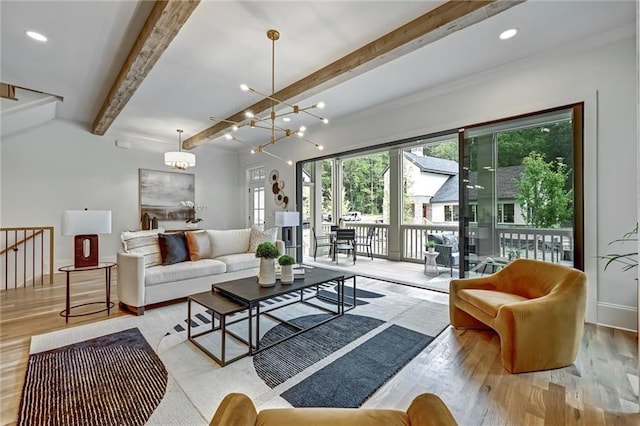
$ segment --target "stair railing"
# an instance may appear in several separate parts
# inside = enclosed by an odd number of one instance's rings
[[[48,268],[49,284],[53,284],[54,268],[54,227],[50,226],[43,227],[16,227],[0,228],[1,243],[0,248],[0,266],[5,267],[2,276],[4,290],[8,290],[10,282],[13,282],[13,288],[24,287],[30,280],[34,287],[38,281],[40,285],[44,284],[45,259],[48,255]]]

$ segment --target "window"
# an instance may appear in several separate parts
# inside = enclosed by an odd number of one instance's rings
[[[498,223],[515,223],[515,207],[514,203],[498,203],[498,216],[497,214]]]
[[[470,209],[470,216],[469,218],[470,222],[477,222],[477,204],[471,204],[469,205]]]
[[[262,182],[265,180],[266,174],[265,169],[266,168],[262,167],[261,168],[251,169],[249,171],[249,181],[252,182]]]
[[[266,173],[264,167],[251,169],[247,171],[249,197],[248,208],[248,225],[257,227],[263,230],[265,219],[265,183]]]
[[[445,221],[448,222],[457,222],[459,219],[459,206],[457,205],[445,205],[444,207],[444,211]]]

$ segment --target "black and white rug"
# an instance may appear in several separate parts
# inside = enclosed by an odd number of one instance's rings
[[[159,404],[165,393],[168,380],[168,374],[161,361],[136,327],[85,341],[30,355],[22,394],[18,425],[42,425],[47,424],[66,425],[114,424],[123,425],[144,425]]]
[[[274,407],[307,406],[367,407],[367,398],[402,379],[404,374],[410,374],[412,361],[449,324],[446,294],[434,301],[421,290],[359,277],[356,308],[343,316],[264,351],[253,357],[247,357],[222,368],[186,339],[186,303],[149,310],[141,317],[124,317],[34,337],[31,349],[32,354],[75,343],[134,327],[139,330],[154,350],[168,372],[167,391],[146,424],[207,424],[222,398],[229,392],[241,392],[250,396],[259,409]],[[275,311],[283,319],[303,323],[318,321],[325,314],[303,305],[297,304]],[[282,325],[263,317],[260,326],[262,343],[284,332]],[[193,327],[210,327],[210,314],[203,309],[195,311]],[[246,350],[246,346],[227,338],[227,357]],[[210,333],[202,343],[215,349],[220,347],[220,333]],[[231,327],[238,333],[246,333],[246,323],[241,321]],[[330,285],[322,290],[327,297],[336,292]]]

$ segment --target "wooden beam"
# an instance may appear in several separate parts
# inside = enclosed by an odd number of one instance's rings
[[[444,4],[345,56],[275,93],[274,98],[292,103],[299,101],[373,69],[383,64],[400,57],[499,13],[525,1],[526,0],[505,0],[467,1],[451,0]],[[183,149],[191,149],[203,144],[208,140],[222,135],[232,124],[225,122],[219,122],[183,141]],[[245,118],[244,111],[250,110],[256,115],[271,107],[271,101],[265,98],[225,119],[234,122],[240,122]]]
[[[92,133],[99,135],[103,135],[114,121],[150,71],[193,12],[201,0],[169,0],[167,1],[157,1],[145,23],[97,115],[92,126]]]
[[[0,83],[0,98],[12,100],[16,101],[18,100],[15,96],[15,87],[16,86],[5,83]]]

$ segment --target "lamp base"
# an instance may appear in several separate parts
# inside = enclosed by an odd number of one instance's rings
[[[283,226],[285,227],[282,227],[282,240],[286,248],[292,246],[293,232],[291,231],[293,231],[292,227],[287,226]]]
[[[88,234],[86,235],[76,235],[74,238],[74,268],[94,267],[97,266],[99,262],[98,249],[98,234]]]

